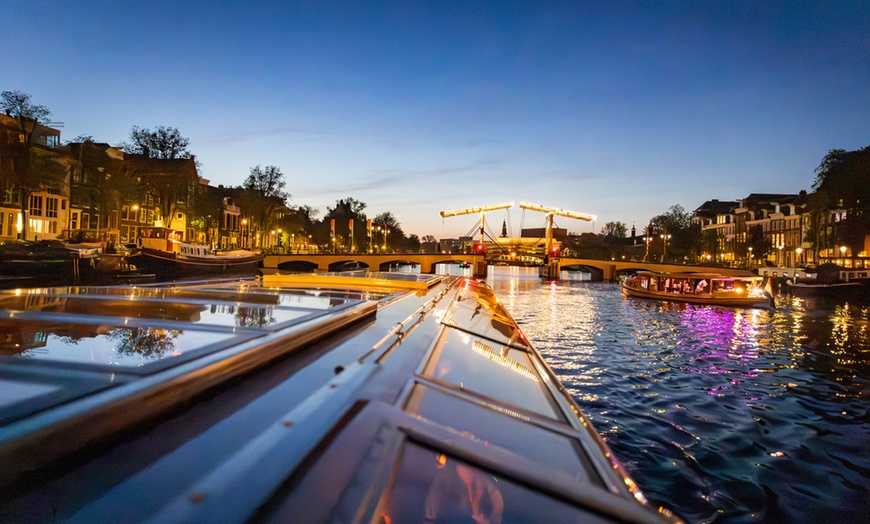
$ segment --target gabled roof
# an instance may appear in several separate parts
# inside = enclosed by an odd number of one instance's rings
[[[735,208],[740,204],[736,201],[721,201],[717,199],[713,199],[704,203],[693,212],[693,216],[712,218],[718,215],[732,213]]]

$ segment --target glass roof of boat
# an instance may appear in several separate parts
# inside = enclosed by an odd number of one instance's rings
[[[339,294],[300,289],[263,288],[255,281],[198,286],[148,287],[72,287],[0,291],[0,361],[52,362],[141,373],[160,369],[251,339],[313,321],[328,322],[332,315],[383,295],[371,296],[363,292]]]

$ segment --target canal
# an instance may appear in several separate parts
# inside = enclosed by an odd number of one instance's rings
[[[814,303],[778,295],[776,310],[743,310],[624,298],[616,284],[578,281],[545,282],[537,278],[537,270],[491,267],[489,283],[653,504],[669,506],[690,522],[865,522],[870,510],[870,352],[870,305],[835,301]]]

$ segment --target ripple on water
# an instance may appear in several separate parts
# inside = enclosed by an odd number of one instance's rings
[[[616,285],[595,283],[554,284],[524,281],[522,286],[493,282],[493,286],[529,338],[651,500],[669,506],[689,520],[699,522],[751,522],[861,520],[870,509],[870,487],[868,401],[870,397],[870,308],[836,305],[827,310],[810,309],[805,302],[780,299],[776,311],[739,310],[623,298]]]

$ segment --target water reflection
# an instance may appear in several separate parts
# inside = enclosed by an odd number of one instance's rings
[[[867,305],[852,303],[821,304],[779,296],[776,311],[744,310],[624,298],[613,284],[566,282],[556,284],[529,279],[495,279],[489,281],[524,330],[650,498],[675,509],[690,520],[703,522],[784,521],[855,519],[870,510],[870,485],[868,401],[870,394],[870,312]]]

